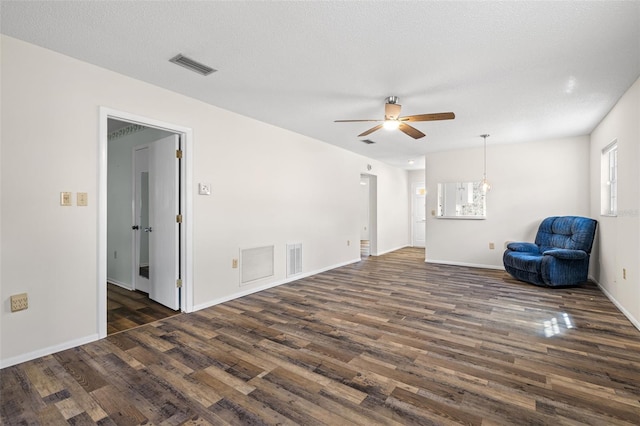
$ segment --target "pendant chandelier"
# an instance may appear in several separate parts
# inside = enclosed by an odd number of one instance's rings
[[[484,167],[483,178],[481,183],[482,187],[482,189],[485,193],[491,189],[491,185],[489,183],[487,179],[486,166],[486,138],[490,136],[489,134],[482,134],[484,135],[480,135],[484,140]]]

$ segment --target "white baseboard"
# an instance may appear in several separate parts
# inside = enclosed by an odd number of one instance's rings
[[[592,276],[589,276],[589,279],[596,283],[600,289],[605,295],[621,312],[639,331],[640,329],[640,321],[633,316],[623,305],[619,303],[607,289]]]
[[[399,250],[408,247],[412,247],[409,245],[402,245],[404,246],[400,246],[391,249],[378,252],[375,254],[371,253],[372,256],[379,256]]]
[[[468,267],[488,269],[501,270],[505,270],[504,266],[500,266],[484,264],[478,264],[472,263],[460,262],[441,260],[426,259],[425,262],[427,263],[442,264],[456,266],[463,266]]]
[[[82,338],[76,339],[56,345],[44,348],[14,357],[2,360],[0,360],[0,369],[1,369],[32,360],[38,358],[85,344],[93,342],[99,339],[99,335],[96,333]]]
[[[131,285],[127,283],[121,282],[117,280],[112,279],[108,277],[107,278],[107,282],[116,285],[125,289],[130,290],[132,291],[133,289]]]
[[[204,309],[210,307],[232,300],[251,294],[301,279],[305,278],[340,267],[355,263],[361,261],[361,258],[357,258],[349,261],[313,271],[304,273],[288,278],[249,289],[227,296],[207,302],[202,304],[194,305],[192,312]]]

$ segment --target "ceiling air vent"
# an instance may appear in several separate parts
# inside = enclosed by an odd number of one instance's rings
[[[169,61],[176,64],[184,67],[204,76],[208,75],[218,70],[216,70],[210,67],[200,63],[194,60],[184,56],[182,54],[178,54],[178,55],[170,59]]]
[[[375,142],[369,139],[365,139],[363,140],[360,141],[366,144],[375,144]]]

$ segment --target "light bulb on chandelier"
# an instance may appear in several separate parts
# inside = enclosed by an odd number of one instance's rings
[[[483,192],[488,192],[491,188],[491,186],[487,179],[486,174],[486,138],[490,136],[489,134],[482,134],[484,135],[480,135],[484,140],[484,167],[483,178],[481,182]]]

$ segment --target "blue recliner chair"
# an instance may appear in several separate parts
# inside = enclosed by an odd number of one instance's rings
[[[555,216],[544,219],[541,223],[534,243],[524,242],[513,242],[508,244],[503,256],[503,261],[506,271],[516,279],[537,285],[546,286],[571,286],[587,282],[590,254],[598,221],[589,218],[574,216],[559,217]]]

